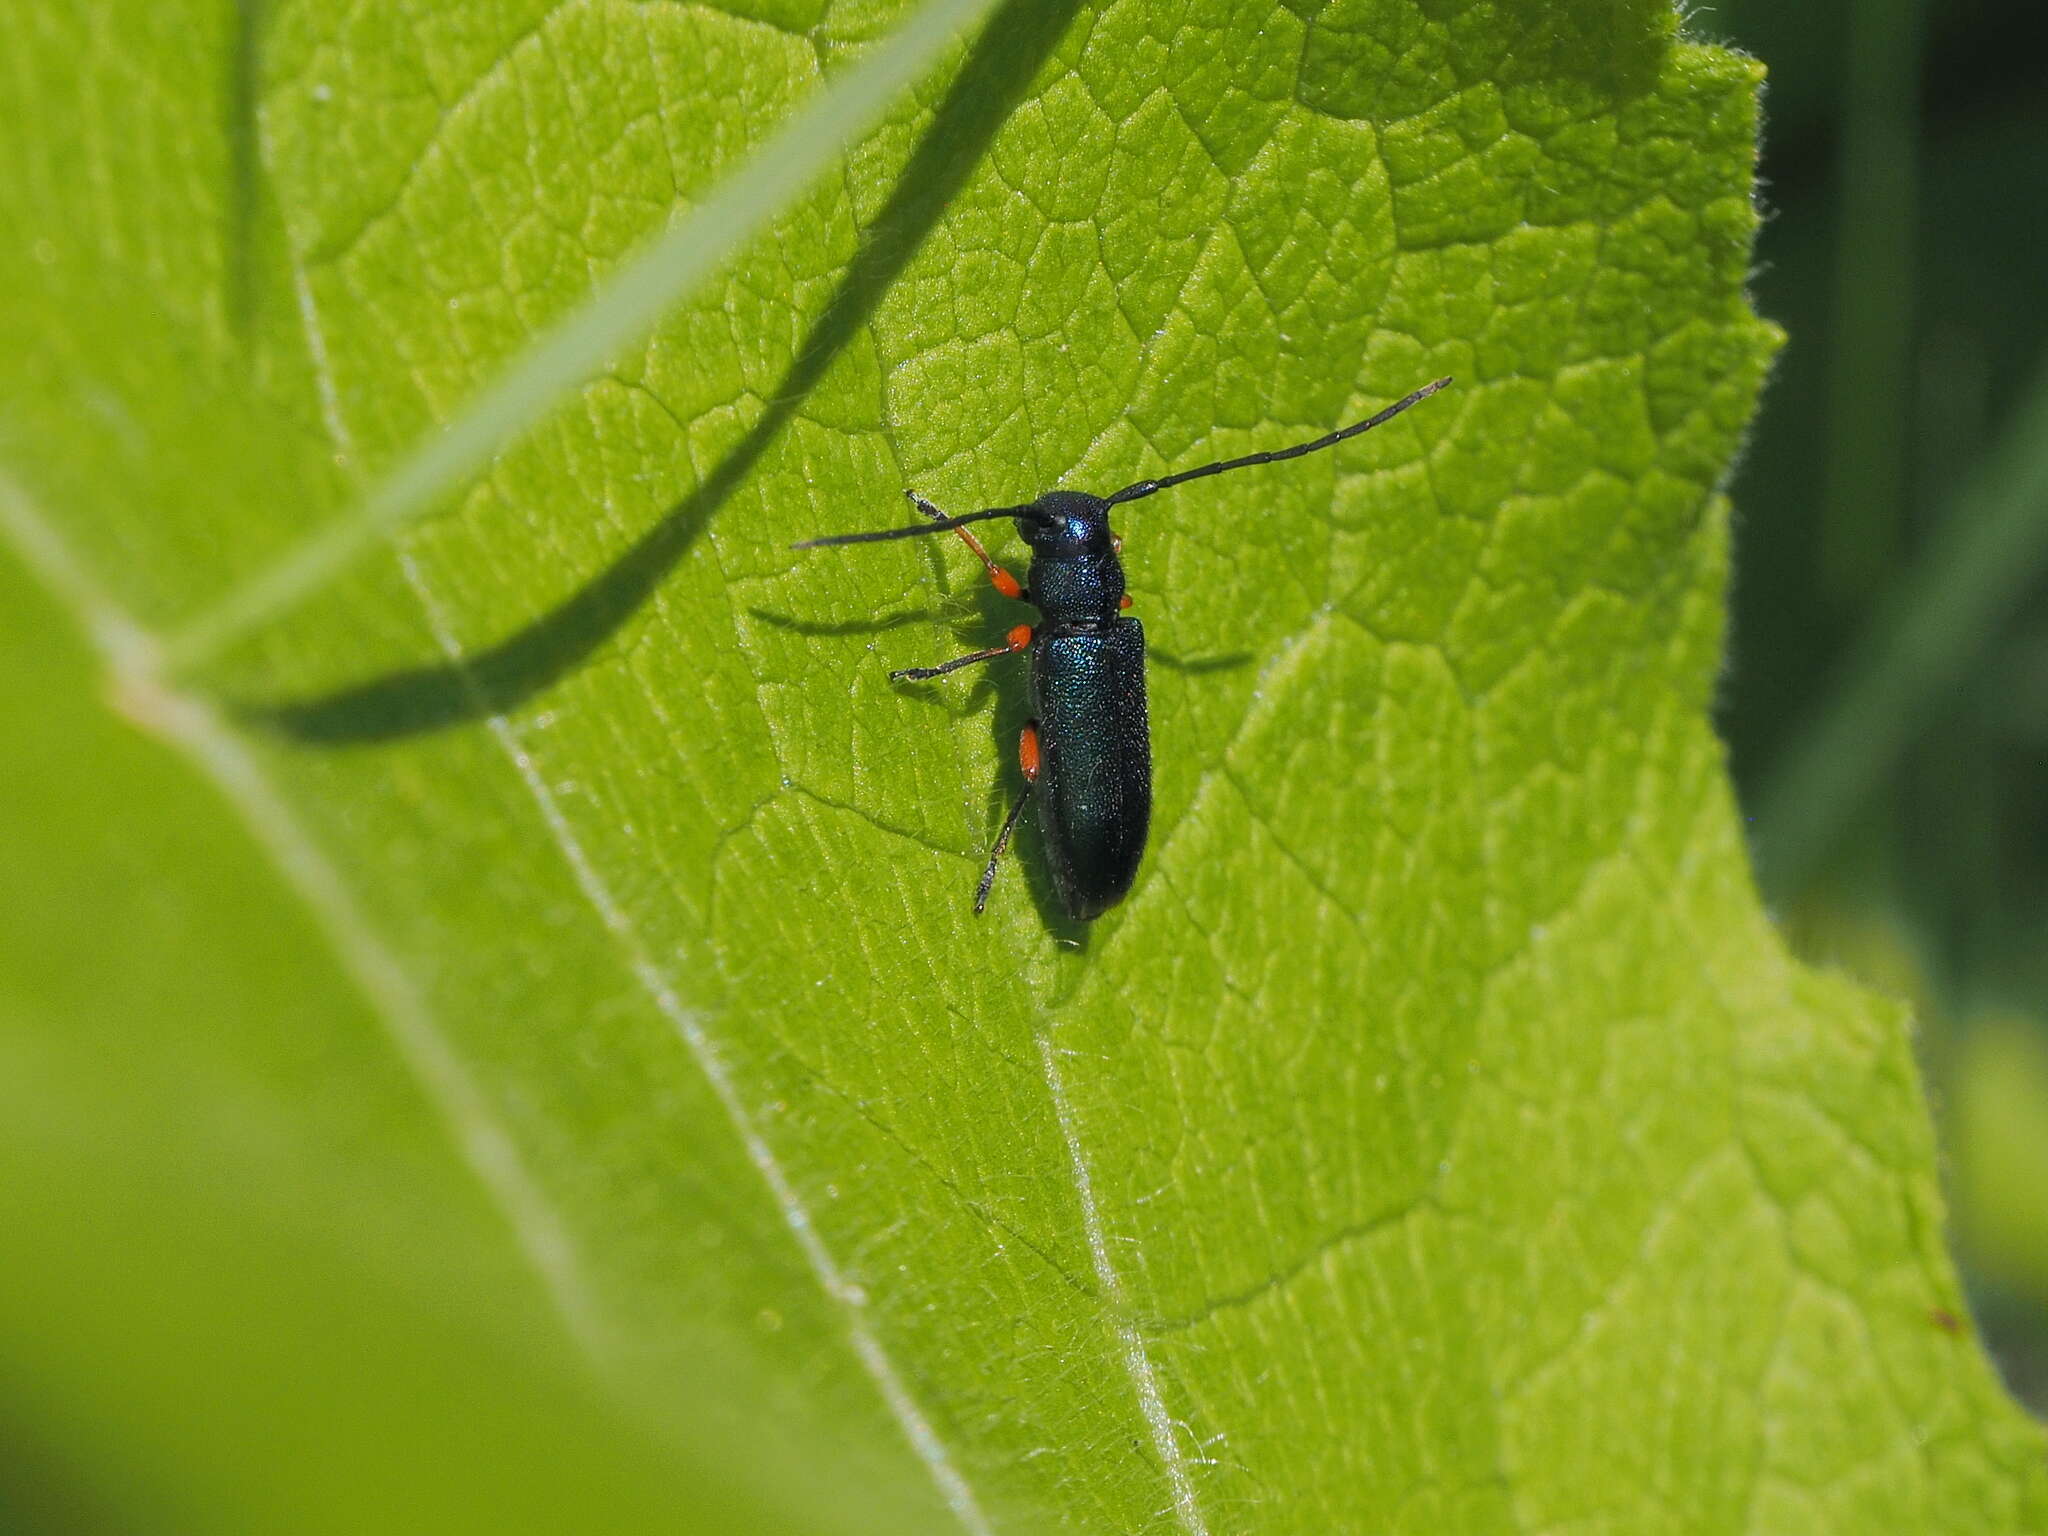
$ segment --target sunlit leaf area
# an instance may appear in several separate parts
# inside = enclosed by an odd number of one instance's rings
[[[1685,18],[1661,0],[502,0],[14,5],[0,91],[0,1119],[0,1528],[33,1533],[676,1531],[829,1533],[1878,1532],[2048,1530],[2038,1394],[2048,1296],[2048,1050],[2039,613],[2048,404],[2028,394],[2041,323],[2001,268],[1916,302],[1964,246],[1917,241],[1937,212],[2032,228],[1995,168],[2048,130],[2019,86],[1960,149],[1944,30],[1872,0],[1802,17],[1748,3]],[[952,536],[797,550],[799,542],[915,522],[906,487],[952,514],[1122,486],[1315,439],[1444,376],[1451,385],[1365,435],[1138,499],[1112,514],[1148,658],[1151,824],[1130,894],[1091,921],[1072,914],[1059,840],[1027,813],[977,915],[975,885],[1020,790],[1033,655],[897,680],[1037,622]],[[993,519],[989,553],[1022,576],[1031,551]]]

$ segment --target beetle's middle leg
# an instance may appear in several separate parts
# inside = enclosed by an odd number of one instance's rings
[[[1028,648],[1032,642],[1034,632],[1030,625],[1018,625],[1008,632],[1004,644],[975,652],[933,666],[898,669],[889,674],[890,680],[928,680],[970,665],[1018,653]]]

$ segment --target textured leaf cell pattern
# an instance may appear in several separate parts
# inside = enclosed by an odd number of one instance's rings
[[[835,1528],[988,1532],[1996,1531],[2048,1527],[2041,1447],[1964,1328],[1905,1017],[1789,960],[1755,899],[1710,712],[1722,644],[1730,511],[1718,494],[1777,341],[1746,304],[1760,66],[1688,38],[1653,0],[1048,0],[1006,5],[733,267],[500,458],[489,477],[205,674],[207,710],[165,730],[228,794],[179,793],[225,842],[259,841],[249,922],[335,954],[313,1078],[250,1066],[182,1088],[205,1117],[275,1115],[301,1166],[427,1168],[463,1222],[421,1221],[381,1262],[412,1293],[494,1252],[465,1296],[510,1336],[542,1334],[650,1434],[733,1430],[741,1483],[834,1467],[871,1493],[814,1517]],[[0,460],[31,525],[55,537],[100,595],[63,600],[158,632],[186,619],[330,518],[903,17],[877,0],[498,0],[106,8],[77,0],[16,15],[0,105],[0,382]],[[953,511],[1093,488],[1316,436],[1445,373],[1456,388],[1335,452],[1179,489],[1120,515],[1133,594],[1152,643],[1157,807],[1148,859],[1125,906],[1084,930],[1059,916],[1028,824],[980,923],[969,900],[1013,777],[1022,670],[891,687],[885,673],[973,648],[1016,621],[952,540],[792,555],[792,540],[901,522],[905,485]],[[139,1050],[179,1061],[229,1024],[198,1010]],[[313,1189],[279,1175],[275,1198],[317,1224]]]

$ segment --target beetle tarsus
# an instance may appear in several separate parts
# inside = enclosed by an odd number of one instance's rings
[[[1032,792],[1033,784],[1027,780],[1025,788],[1011,808],[995,842],[976,891],[973,910],[978,917],[983,913],[1002,857],[1007,848],[1016,824]]]

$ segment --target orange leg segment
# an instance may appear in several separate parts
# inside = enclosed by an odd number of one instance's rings
[[[1011,599],[1024,599],[1024,589],[1015,577],[993,559],[975,535],[965,527],[953,529],[984,567],[993,586],[1004,596]],[[905,494],[919,511],[935,520],[944,520],[945,514],[914,491],[906,490]]]

